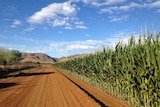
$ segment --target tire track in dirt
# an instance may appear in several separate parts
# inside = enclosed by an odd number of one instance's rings
[[[51,66],[42,66],[44,67],[36,68],[31,70],[25,74],[21,75],[17,75],[16,77],[13,77],[5,79],[0,79],[0,85],[2,85],[12,83],[12,85],[4,87],[5,86],[0,86],[0,107],[108,107],[106,106],[113,107],[127,107],[127,105],[120,102],[120,101],[115,100],[114,101],[112,97],[108,98],[105,99],[104,96],[102,98],[101,94],[99,95],[101,92],[90,86],[72,77],[67,74],[60,71]],[[105,102],[102,100],[106,100],[110,99],[114,102],[109,101]],[[108,97],[110,96],[105,96]],[[113,104],[108,104],[111,103]]]

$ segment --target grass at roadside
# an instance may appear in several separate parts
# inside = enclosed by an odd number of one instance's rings
[[[14,65],[0,66],[0,79],[3,78],[11,77],[20,73],[23,73],[25,70],[25,72],[29,69],[33,68],[38,67],[41,65],[39,64],[20,64],[18,65]]]

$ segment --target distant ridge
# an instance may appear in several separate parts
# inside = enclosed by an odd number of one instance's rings
[[[53,58],[47,55],[48,54],[40,53],[21,53],[21,57],[19,61],[20,62],[22,63],[27,62],[33,62],[38,63],[36,62],[43,63],[52,63],[57,62],[57,59],[55,58]]]
[[[77,54],[69,56],[66,57],[62,57],[57,59],[58,62],[65,61],[77,58],[82,58],[88,55],[91,55],[89,54]]]

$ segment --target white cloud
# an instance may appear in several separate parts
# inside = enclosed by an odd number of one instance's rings
[[[17,25],[21,25],[22,24],[20,20],[14,20],[13,24]]]
[[[47,21],[48,20],[52,20],[57,19],[55,18],[62,16],[60,15],[65,16],[69,16],[67,17],[73,16],[77,13],[76,6],[69,3],[70,2],[65,2],[63,3],[53,3],[43,8],[39,11],[35,13],[31,16],[28,18],[28,22],[31,23],[40,24]]]
[[[96,2],[98,0],[69,0],[69,2],[82,2],[86,4],[92,4],[92,2]]]
[[[76,17],[77,12],[79,9],[76,5],[71,3],[71,1],[67,1],[69,2],[57,3],[53,3],[43,8],[39,11],[33,14],[33,15],[28,18],[28,22],[32,24],[41,24],[46,23],[54,27],[59,26],[64,26],[65,29],[71,30],[77,28],[81,29],[85,29],[88,27],[85,27],[83,22],[79,20],[80,19]],[[82,26],[77,26],[77,25],[81,25]],[[29,28],[28,30],[30,30]]]
[[[9,27],[15,28],[20,25],[22,25],[22,22],[19,20],[14,20],[11,26]]]
[[[122,5],[118,6],[112,6],[104,8],[101,8],[99,12],[100,13],[111,13],[109,14],[118,12],[123,11],[128,11],[133,10],[139,8],[160,8],[160,1],[150,2],[149,1],[146,3],[141,3],[129,2],[129,4]]]
[[[94,46],[89,46],[81,44],[75,44],[71,45],[68,45],[67,49],[69,50],[80,49],[92,49],[93,47]]]
[[[126,15],[122,16],[109,16],[109,20],[110,18],[109,22],[115,22],[119,21],[126,20],[128,19],[129,15]]]
[[[104,41],[98,40],[88,40],[84,41],[79,41],[65,42],[50,42],[49,47],[52,47],[56,52],[61,53],[69,53],[73,51],[79,51],[79,52],[83,51],[87,52],[92,50],[92,51],[100,47],[104,44]]]
[[[128,5],[122,6],[120,6],[119,9],[122,10],[127,11],[134,8],[142,8],[144,6],[133,2],[131,2],[130,5],[126,6]]]
[[[73,28],[72,26],[66,26],[65,29],[70,30],[74,29]]]
[[[160,7],[160,0],[156,1],[150,4],[152,5],[149,6],[154,7]]]
[[[55,19],[53,23],[53,26],[61,26],[66,24],[66,21],[62,19]]]
[[[71,30],[74,29],[72,25],[70,23],[66,23],[65,29]]]
[[[82,3],[87,4],[98,7],[101,6],[109,5],[121,3],[128,1],[126,0],[102,0],[104,1],[96,0],[68,0],[71,2],[84,2]]]
[[[96,1],[91,4],[94,6],[98,6],[96,7],[102,6],[116,4],[123,3],[127,1],[128,0],[105,0],[104,2],[100,2]]]
[[[76,28],[81,29],[88,29],[88,27],[81,25],[77,25]]]
[[[140,4],[139,4],[132,2],[128,5],[123,5],[118,7],[118,6],[111,7],[103,8],[101,9],[99,13],[112,13],[122,11],[128,11],[135,8],[142,8],[145,6]]]
[[[76,23],[75,21],[75,26],[76,24],[75,28],[80,29],[88,29],[88,27],[84,26],[84,22],[82,21],[77,21]]]
[[[51,56],[58,57],[65,55],[71,55],[71,53],[75,54],[84,53],[88,53],[102,47],[107,42],[104,40],[93,40],[77,41],[63,42],[59,42],[48,40],[38,40],[26,37],[18,36],[14,36],[11,38],[7,38],[10,39],[18,41],[23,41],[23,43],[28,44],[30,44],[31,45],[17,44],[8,43],[4,44],[0,44],[0,46],[4,46],[9,49],[9,48],[16,49],[17,49],[22,52],[41,52],[49,54],[49,53],[53,55]]]
[[[83,25],[85,23],[82,21],[78,21],[80,22],[75,22],[76,25]]]
[[[29,45],[19,44],[14,44],[8,43],[4,44],[0,43],[0,46],[13,49],[17,49],[22,52],[41,52],[46,53],[52,56],[53,57],[59,57],[66,56],[74,54],[88,53],[93,52],[98,49],[100,50],[104,47],[115,47],[116,43],[118,43],[121,39],[122,41],[127,43],[128,39],[130,36],[130,31],[126,30],[122,31],[116,32],[114,34],[106,39],[102,40],[90,40],[78,41],[62,42],[64,41],[59,42],[48,40],[39,40],[26,37],[18,36],[13,36],[10,38],[5,38],[8,39],[14,40],[19,41],[17,40],[21,41],[26,44],[30,44]]]
[[[100,15],[102,13],[110,13],[110,14],[114,12],[112,11],[111,7],[108,8],[104,8],[100,9],[100,13],[99,11]]]

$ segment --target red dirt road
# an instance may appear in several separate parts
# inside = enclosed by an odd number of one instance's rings
[[[42,67],[33,69],[26,73],[21,74],[5,79],[0,79],[0,107],[128,107],[128,105],[112,97],[107,95],[100,91],[81,81],[73,77],[50,66],[44,66]]]

